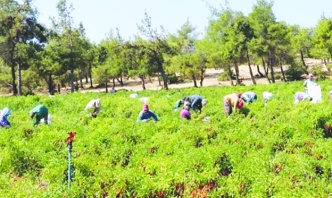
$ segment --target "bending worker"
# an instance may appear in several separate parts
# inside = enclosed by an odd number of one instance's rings
[[[189,120],[191,119],[190,106],[189,108],[190,104],[189,102],[185,102],[185,103],[180,113],[180,117],[185,119]]]
[[[232,93],[233,94],[229,94],[224,97],[224,111],[227,117],[229,117],[232,113],[237,111],[239,109],[243,107],[243,103],[241,98],[242,94]]]
[[[312,101],[312,97],[310,97],[307,93],[303,92],[296,92],[294,95],[294,104],[296,104],[300,102],[300,101],[304,101],[307,100]]]
[[[30,112],[30,117],[32,120],[35,116],[36,117],[34,123],[34,125],[38,125],[39,124],[41,119],[44,119],[45,123],[48,124],[48,109],[43,105],[37,105],[37,106],[33,108]]]
[[[100,112],[101,106],[101,101],[98,97],[98,99],[92,100],[86,105],[85,110],[86,111],[88,112],[87,115],[88,116],[96,117],[99,112]]]
[[[11,112],[9,108],[7,107],[5,107],[2,111],[1,109],[0,116],[0,127],[10,127],[11,125],[8,120],[7,117],[11,115]]]
[[[246,104],[247,105],[251,103],[252,103],[257,100],[257,96],[256,93],[250,91],[248,92],[244,92],[241,97],[241,98]]]
[[[177,110],[180,106],[186,102],[189,102],[189,107],[193,109],[194,111],[198,111],[197,110],[201,113],[201,111],[202,107],[206,105],[208,101],[201,96],[199,95],[192,95],[188,97],[185,97],[181,99],[175,104],[174,109]]]

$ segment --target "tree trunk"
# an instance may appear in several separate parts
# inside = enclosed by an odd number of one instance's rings
[[[273,62],[272,53],[270,49],[269,52],[269,63],[271,75],[272,81],[272,83],[275,83],[274,72],[273,66]]]
[[[58,93],[61,93],[61,87],[59,83],[57,85]]]
[[[282,75],[283,81],[286,82],[285,74],[283,68],[282,63],[280,58],[279,63],[280,61],[280,67]]]
[[[121,86],[124,86],[123,77],[121,74],[120,78]]]
[[[92,66],[90,62],[89,64],[89,72],[90,84],[90,88],[93,88],[92,79]]]
[[[229,63],[228,66],[228,72],[231,85],[232,86],[233,86],[232,75],[231,71],[231,67]]]
[[[303,67],[305,68],[306,74],[309,74],[308,70],[307,72],[308,69],[306,64],[304,60],[304,57],[303,52],[304,51],[300,50],[301,59]]]
[[[260,72],[259,65],[257,65],[257,72],[259,73],[260,77],[264,77],[264,75]]]
[[[18,90],[17,92],[16,82],[15,69],[13,61],[14,62],[13,60],[11,66],[12,79],[12,83],[13,95],[17,95],[17,94]]]
[[[74,70],[73,59],[71,56],[70,71],[70,79],[71,93],[75,92],[74,91]]]
[[[107,72],[108,72],[106,68],[106,74],[105,87],[105,92],[108,93],[108,77]]]
[[[80,88],[83,89],[84,88],[83,85],[83,76],[80,76]]]
[[[168,82],[167,77],[163,68],[162,64],[158,59],[157,63],[158,65],[158,69],[163,79],[164,88],[167,90],[168,90]]]
[[[204,81],[205,72],[204,68],[206,63],[206,60],[205,60],[203,61],[202,61],[200,69],[201,73],[200,78],[200,86],[203,87],[203,79]]]
[[[201,71],[200,82],[200,86],[203,87],[203,83],[205,72],[202,68]]]
[[[197,88],[198,86],[197,85],[196,78],[195,74],[192,74],[192,78],[194,83],[194,87]]]
[[[50,95],[54,95],[54,89],[52,77],[52,74],[50,74],[49,73],[47,82],[48,86],[49,92]]]
[[[265,75],[269,84],[271,83],[271,82],[268,76],[268,68],[266,68],[264,59],[262,57],[262,64],[264,69]]]
[[[123,86],[124,86],[123,80],[121,75],[120,80],[118,77],[116,78],[120,85]]]
[[[159,86],[161,86],[161,84],[160,73],[158,71],[158,74],[157,74]]]
[[[85,83],[88,84],[88,75],[89,74],[85,73]]]
[[[115,88],[115,78],[112,78],[112,90],[116,89]]]
[[[256,85],[256,82],[254,77],[253,74],[250,62],[250,59],[248,50],[246,50],[247,60],[249,68],[250,75],[253,83],[254,84]]]
[[[239,70],[237,62],[234,62],[235,72],[235,76],[237,84],[240,85],[241,83],[239,77]]]
[[[146,90],[145,83],[144,76],[140,76],[140,78],[142,82],[142,86],[143,90]]]
[[[18,90],[17,95],[22,95],[22,86],[21,73],[20,60],[18,60],[17,71],[18,69],[18,85],[17,83]]]
[[[79,85],[77,77],[75,80],[75,91],[78,91]]]

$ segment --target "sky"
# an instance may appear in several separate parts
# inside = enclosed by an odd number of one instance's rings
[[[138,25],[142,25],[142,21],[145,16],[145,12],[151,17],[152,27],[159,31],[161,25],[168,33],[175,34],[187,20],[196,28],[196,32],[203,35],[207,26],[212,13],[206,3],[219,10],[225,6],[225,0],[129,0],[67,0],[67,5],[72,4],[74,9],[71,14],[76,28],[81,22],[85,29],[86,36],[93,42],[97,44],[108,36],[111,30],[115,31],[117,27],[122,38],[129,40],[139,34]],[[315,27],[322,16],[328,17],[332,17],[332,0],[275,0],[272,8],[277,21],[284,21],[289,25],[298,25],[303,28],[310,28]],[[51,22],[50,17],[58,18],[58,13],[56,6],[59,0],[33,0],[33,6],[39,11],[38,21],[51,29]],[[234,11],[240,11],[247,16],[251,11],[257,0],[228,0],[228,6]]]

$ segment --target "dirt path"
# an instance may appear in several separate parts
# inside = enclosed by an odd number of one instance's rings
[[[205,74],[205,78],[203,82],[203,87],[212,86],[229,86],[231,85],[230,81],[219,81],[218,79],[223,71],[222,69],[218,70],[214,69],[207,69]],[[143,90],[141,81],[137,78],[138,79],[130,79],[126,81],[124,86],[120,86],[119,84],[116,84],[115,90],[124,89],[130,91],[139,91]],[[249,85],[253,84],[249,74],[249,71],[248,66],[242,66],[239,68],[240,74],[240,79],[243,79],[242,82],[245,85]],[[153,82],[147,82],[145,86],[147,90],[158,90],[162,89],[162,86],[159,86],[159,83],[157,78],[152,78],[151,81]],[[169,84],[169,89],[178,88],[182,88],[193,87],[194,85],[193,81],[187,83]],[[81,92],[104,92],[106,88],[94,88],[92,89],[82,89]],[[256,83],[259,84],[268,84],[267,78],[263,77],[265,78],[256,78]],[[253,73],[254,75],[258,74],[256,65],[255,67],[252,67]],[[260,68],[261,73],[263,70],[263,68]],[[233,79],[233,83],[235,84],[236,83]],[[278,72],[278,70],[275,71]],[[199,83],[199,81],[196,82]]]
[[[205,78],[203,82],[203,87],[212,86],[231,86],[230,81],[219,81],[218,79],[223,71],[223,69],[207,69],[205,74]],[[131,79],[126,82],[125,86],[121,87],[118,83],[115,88],[116,90],[123,89],[130,91],[139,91],[143,90],[141,80],[137,78],[138,79]],[[253,85],[252,81],[250,77],[249,68],[247,65],[242,65],[239,67],[240,79],[243,79],[242,82],[245,85]],[[145,86],[147,90],[158,90],[162,89],[162,86],[159,86],[159,82],[158,82],[157,78],[152,78],[152,82],[147,82]],[[191,82],[185,83],[173,84],[169,84],[169,89],[178,88],[182,88],[193,87],[195,83]],[[321,64],[321,60],[311,59],[305,59],[306,64],[310,67],[317,64]],[[266,77],[261,78],[255,78],[257,84],[268,84]],[[104,92],[106,88],[101,88],[99,89],[91,89],[81,90],[82,92],[91,91]],[[252,66],[252,71],[254,76],[259,74],[257,70],[257,66]],[[275,73],[280,73],[280,68],[275,67],[274,70]],[[259,66],[259,70],[263,73],[264,70],[262,66]],[[285,71],[289,68],[286,66],[283,67]],[[326,70],[325,66],[323,69]],[[232,82],[235,84],[235,81]],[[278,82],[279,80],[275,80]],[[199,81],[196,82],[199,83]]]

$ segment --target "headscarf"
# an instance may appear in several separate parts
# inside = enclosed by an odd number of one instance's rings
[[[0,116],[2,117],[5,116],[6,117],[12,115],[11,110],[7,107],[6,107],[0,112]]]
[[[143,105],[143,110],[146,111],[150,110],[149,109],[148,105],[146,104]]]

